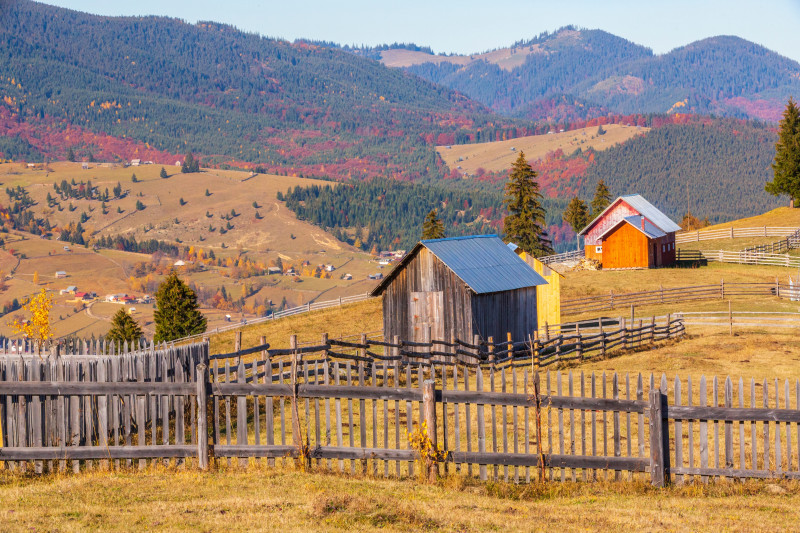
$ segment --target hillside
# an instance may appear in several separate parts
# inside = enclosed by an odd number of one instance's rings
[[[292,177],[206,169],[197,174],[181,174],[176,166],[166,166],[168,178],[160,178],[160,165],[125,166],[106,164],[63,163],[30,166],[14,163],[0,165],[0,180],[7,193],[0,209],[9,217],[3,223],[5,247],[0,252],[0,270],[10,277],[0,295],[0,305],[10,304],[16,298],[19,302],[37,289],[31,284],[35,271],[44,287],[58,291],[72,284],[101,296],[112,293],[153,294],[160,280],[178,258],[188,264],[178,270],[196,288],[203,308],[220,324],[226,312],[249,318],[273,309],[367,292],[376,283],[366,278],[382,268],[371,257],[315,226],[300,220],[276,198],[277,192],[294,186],[336,183]],[[97,320],[77,319],[55,327],[59,335],[79,330],[99,334],[109,327],[103,323],[118,307],[103,305],[92,308]],[[267,275],[263,270],[270,266],[295,269],[300,276]],[[58,297],[59,314],[72,315],[75,305],[66,303],[71,296]],[[61,281],[52,278],[57,270],[65,270],[68,277]],[[144,322],[151,321],[149,307],[142,307]],[[335,269],[329,273],[317,266],[330,264]],[[341,279],[345,272],[351,274],[352,280]]]
[[[499,172],[507,170],[516,157],[516,152],[523,151],[529,160],[543,159],[551,152],[561,151],[570,155],[578,149],[601,151],[626,141],[637,135],[647,133],[650,128],[639,128],[632,126],[612,124],[604,126],[605,134],[597,135],[598,127],[582,128],[561,132],[552,132],[548,134],[522,137],[501,141],[457,145],[437,146],[437,152],[450,169],[457,169],[461,175],[475,175],[479,168],[491,172]]]
[[[209,21],[191,25],[178,20],[154,17],[101,17],[22,0],[4,4],[0,25],[0,148],[6,158],[35,160],[40,158],[63,159],[69,146],[82,158],[105,160],[142,158],[169,164],[189,149],[202,154],[206,163],[225,163],[293,174],[359,177],[390,173],[408,179],[437,174],[434,149],[425,136],[452,135],[491,124],[493,128],[513,123],[455,92],[368,59],[331,48],[264,38]]]
[[[613,113],[653,113],[684,112],[755,118],[777,122],[788,97],[800,93],[800,64],[738,37],[718,36],[695,42],[662,55],[654,55],[651,50],[600,30],[580,30],[568,27],[508,47],[481,54],[444,56],[398,47],[367,53],[389,66],[403,68],[419,76],[459,91],[501,113],[538,120],[560,120],[564,117],[585,118]],[[552,98],[562,98],[566,95],[569,111],[551,104]]]

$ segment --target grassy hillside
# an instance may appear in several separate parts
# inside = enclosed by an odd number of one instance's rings
[[[544,158],[550,153],[560,150],[568,154],[573,152],[577,149],[586,150],[590,148],[596,151],[600,151],[626,141],[639,134],[646,133],[649,129],[623,125],[613,124],[604,127],[606,133],[601,136],[596,135],[598,128],[585,128],[543,135],[528,136],[502,141],[461,145],[437,146],[437,152],[450,169],[457,169],[460,174],[474,175],[479,167],[491,172],[499,172],[507,170],[516,158],[517,152],[523,151],[529,160]]]
[[[53,476],[36,479],[6,473],[0,482],[0,493],[6,508],[5,528],[10,531],[53,530],[71,531],[97,529],[120,531],[160,530],[181,531],[211,530],[242,531],[372,531],[403,532],[411,530],[440,531],[496,531],[501,523],[504,531],[558,530],[567,532],[593,530],[649,530],[657,523],[660,529],[746,531],[756,529],[791,530],[799,519],[800,487],[795,481],[694,484],[654,490],[645,482],[550,483],[516,486],[502,482],[482,483],[456,476],[429,487],[409,480],[386,480],[362,476],[299,472],[280,467],[269,469],[251,466],[247,471],[225,470],[200,474],[195,471],[158,471],[113,473],[90,472],[79,475]]]

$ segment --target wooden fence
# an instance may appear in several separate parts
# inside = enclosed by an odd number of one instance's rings
[[[722,280],[719,284],[701,285],[658,289],[654,290],[626,293],[615,293],[611,291],[607,294],[595,295],[581,298],[565,299],[561,301],[562,315],[573,315],[605,310],[627,309],[633,306],[672,304],[681,302],[751,296],[778,296],[784,298],[796,298],[798,293],[798,287],[781,284],[777,279],[775,283],[727,283]]]
[[[540,257],[538,258],[542,263],[546,264],[561,263],[571,261],[577,261],[585,257],[585,251],[582,247],[581,249],[564,253]]]
[[[784,239],[767,244],[750,247],[741,250],[745,253],[766,253],[775,254],[787,252],[790,250],[800,247],[800,229]]]
[[[676,253],[676,261],[697,262],[708,261],[738,264],[744,264],[770,266],[777,266],[795,268],[800,268],[800,258],[786,254],[759,253],[743,251],[709,250],[684,250],[678,249]]]
[[[683,318],[686,326],[719,326],[730,327],[731,331],[735,327],[766,328],[800,328],[800,313],[742,311],[729,311],[714,312],[710,311],[696,312],[678,312],[675,316]]]
[[[785,237],[787,237],[800,230],[800,228],[794,227],[772,227],[762,226],[762,227],[710,229],[687,232],[676,233],[676,244],[729,238]]]

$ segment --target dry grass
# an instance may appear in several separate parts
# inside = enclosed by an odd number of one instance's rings
[[[760,215],[740,219],[711,226],[704,229],[720,229],[733,227],[738,228],[746,228],[767,226],[772,227],[800,227],[800,209],[785,207],[781,207],[772,210]]]
[[[153,470],[142,473],[91,473],[30,479],[6,474],[0,483],[0,496],[4,502],[3,523],[4,531],[72,531],[95,530],[128,531],[155,530],[184,531],[365,531],[377,529],[388,531],[430,530],[441,531],[503,531],[668,530],[788,530],[794,528],[800,515],[800,485],[796,482],[754,482],[693,485],[656,490],[644,482],[553,483],[516,486],[504,483],[482,483],[454,475],[434,485],[419,485],[412,481],[377,479],[359,476],[300,472],[281,469],[262,470],[256,467],[245,472],[232,470],[211,472]]]
[[[584,150],[590,147],[600,151],[621,143],[637,135],[645,133],[650,129],[615,124],[604,126],[606,134],[597,137],[597,127],[585,128],[550,134],[521,137],[509,140],[483,143],[446,146],[438,146],[436,150],[450,169],[458,169],[462,173],[474,174],[478,168],[496,172],[508,169],[522,150],[527,159],[532,160],[543,158],[549,153],[560,149],[566,153],[572,153],[578,148]],[[511,151],[512,146],[517,151]]]

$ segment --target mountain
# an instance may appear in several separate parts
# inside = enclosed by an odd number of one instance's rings
[[[567,27],[509,47],[475,55],[435,55],[419,47],[400,45],[356,52],[377,58],[386,65],[404,69],[423,78],[459,91],[503,114],[538,120],[561,120],[572,117],[585,118],[611,113],[699,113],[777,121],[789,95],[800,95],[800,64],[754,43],[732,36],[714,37],[695,42],[662,55],[654,55],[651,50],[600,30],[579,30]],[[571,101],[567,112],[563,106],[551,112],[553,99]]]
[[[191,149],[204,155],[204,163],[262,166],[265,171],[310,175],[328,175],[342,178],[381,175],[411,179],[440,173],[432,143],[426,141],[491,125],[516,124],[458,93],[371,60],[328,47],[269,39],[209,21],[191,25],[178,20],[158,17],[102,17],[23,0],[3,4],[0,29],[0,149],[6,157],[25,158],[41,157],[62,158],[71,144],[80,157],[113,158],[142,157],[165,163]]]

